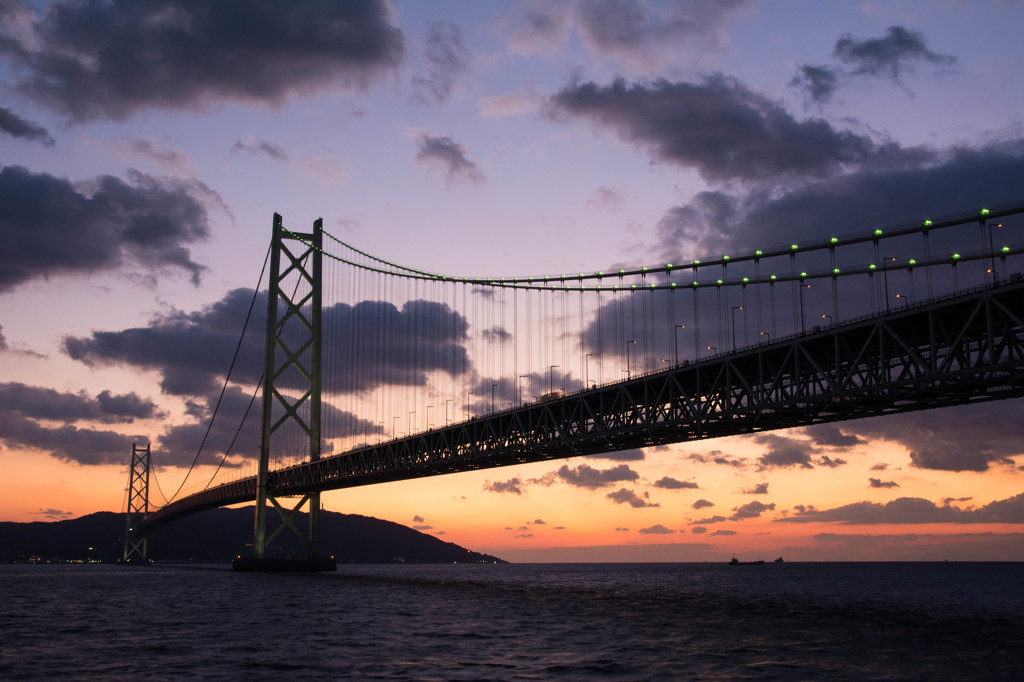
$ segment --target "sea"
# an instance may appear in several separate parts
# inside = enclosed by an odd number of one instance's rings
[[[748,566],[720,564],[568,564],[342,565],[336,573],[236,574],[227,566],[0,565],[0,680],[324,680],[1024,680],[1024,563],[770,563]]]

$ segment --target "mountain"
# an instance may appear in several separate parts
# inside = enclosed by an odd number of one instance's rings
[[[415,563],[504,562],[496,557],[478,553],[396,523],[360,515],[322,511],[321,516],[321,554],[335,556],[339,563],[389,563],[397,560]],[[24,523],[0,522],[0,562],[25,561],[32,555],[44,560],[115,559],[121,556],[125,516],[111,512],[98,512],[80,518],[62,521]],[[212,562],[229,561],[236,556],[251,553],[254,517],[254,507],[214,509],[181,519],[156,530],[148,538],[148,556],[155,561],[183,561]],[[284,529],[268,547],[267,556],[304,556],[301,543],[290,530]],[[268,531],[276,526],[276,513],[268,509]],[[307,515],[300,513],[296,515],[296,526],[304,530]]]

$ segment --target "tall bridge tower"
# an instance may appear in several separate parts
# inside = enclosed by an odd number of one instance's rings
[[[133,536],[134,525],[145,519],[149,512],[149,495],[150,447],[147,443],[145,448],[138,447],[133,442],[128,488],[128,498],[125,525],[124,546],[122,558],[123,563],[148,563],[146,537]]]
[[[320,491],[311,490],[301,495],[295,504],[282,504],[283,496],[276,495],[269,466],[276,433],[289,429],[300,432],[300,440],[307,441],[309,463],[320,460],[321,430],[322,243],[323,239],[322,218],[315,221],[312,233],[297,233],[286,229],[279,214],[273,216],[265,348],[260,453],[258,468],[253,557],[239,557],[232,566],[236,570],[336,570],[334,558],[320,556]],[[307,552],[306,559],[270,558],[266,556],[269,545],[286,526],[305,541]],[[267,526],[268,501],[277,511],[282,522],[269,534]],[[304,534],[296,525],[295,516],[303,507],[307,508],[308,526]]]

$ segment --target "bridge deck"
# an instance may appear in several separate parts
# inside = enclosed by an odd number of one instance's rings
[[[1024,281],[985,288],[825,328],[543,402],[531,404],[271,472],[267,487],[276,496],[350,487],[480,469],[903,412],[1024,395]],[[151,514],[135,531],[140,535],[177,518],[211,508],[256,500],[256,477],[210,488],[176,501]]]

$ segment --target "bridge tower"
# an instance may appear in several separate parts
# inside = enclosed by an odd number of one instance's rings
[[[150,447],[147,443],[144,449],[137,447],[133,442],[129,479],[123,555],[122,559],[124,563],[147,563],[147,541],[145,537],[133,537],[132,532],[136,524],[142,521],[148,514],[149,494]]]
[[[273,218],[265,347],[265,360],[254,538],[252,558],[239,558],[234,565],[235,570],[336,570],[335,559],[320,557],[320,491],[306,492],[295,505],[282,504],[283,497],[276,496],[269,467],[275,434],[284,429],[298,429],[303,440],[308,439],[309,462],[320,460],[321,434],[321,324],[322,302],[322,218],[315,221],[312,233],[297,233],[284,228],[281,215],[275,213]],[[272,559],[266,556],[267,547],[286,526],[306,543],[307,558],[296,560]],[[268,535],[267,522],[268,501],[278,511],[281,524]],[[304,506],[308,507],[308,527],[305,534],[295,525],[295,516]]]

